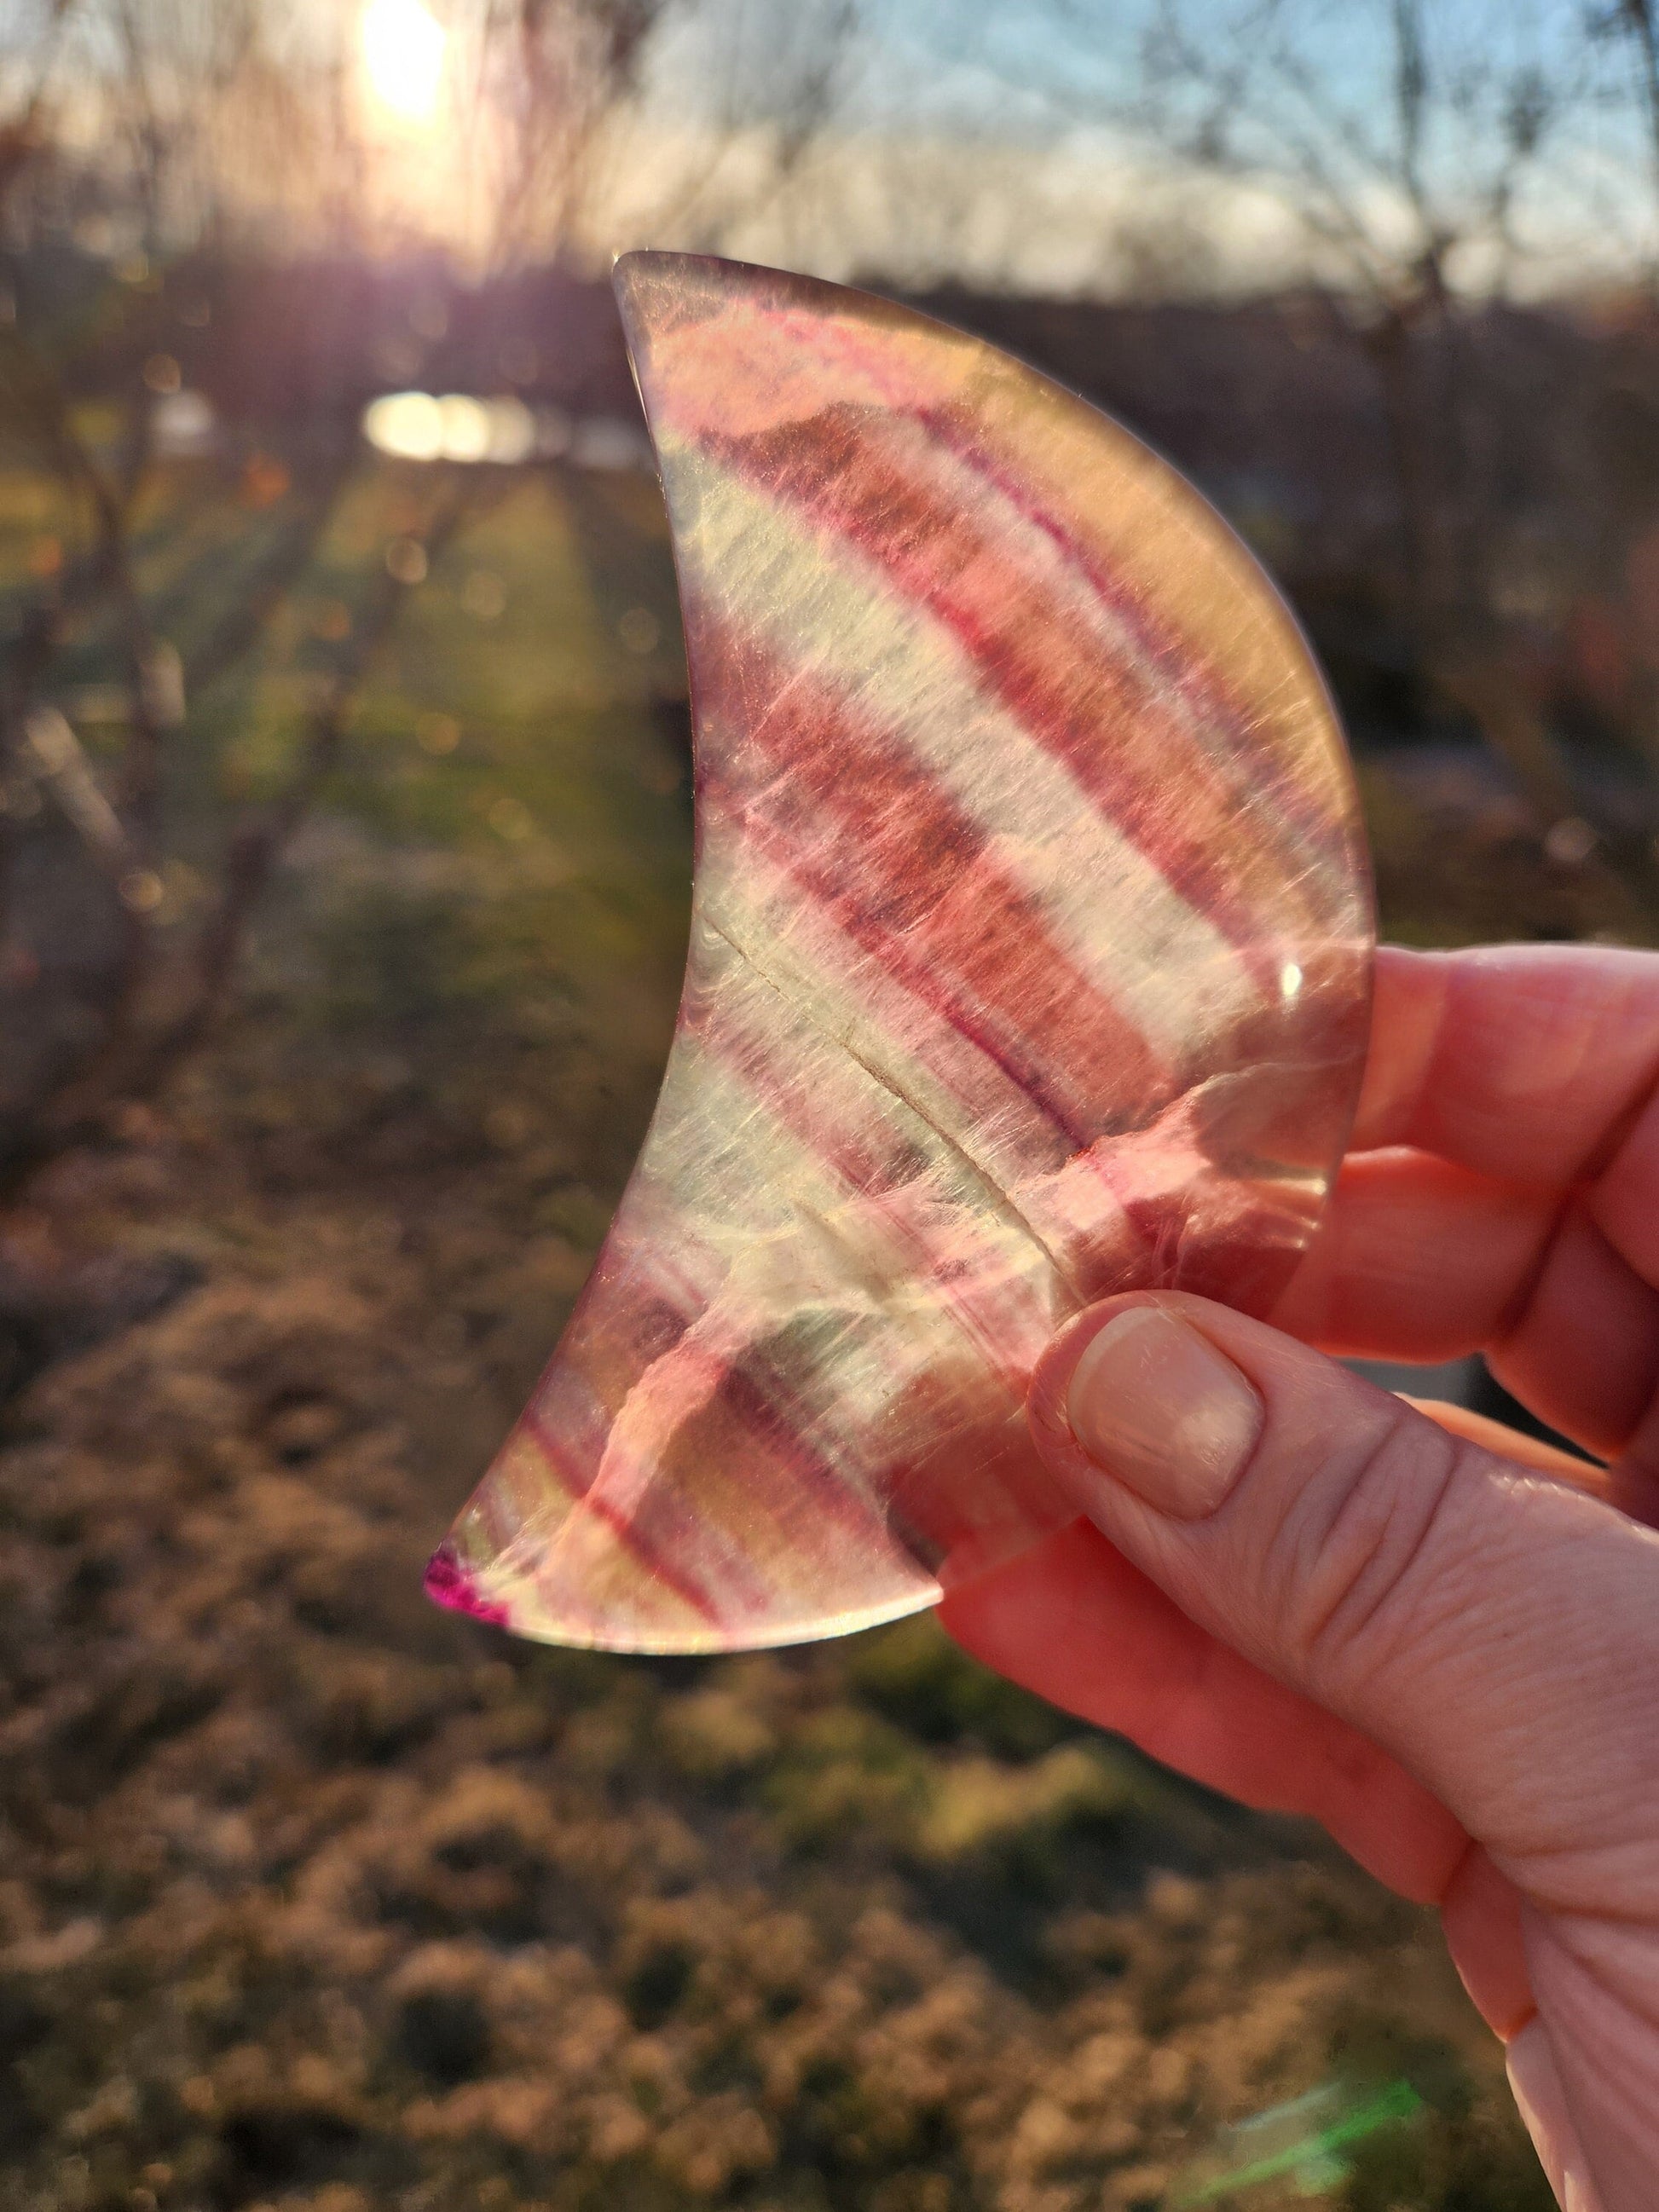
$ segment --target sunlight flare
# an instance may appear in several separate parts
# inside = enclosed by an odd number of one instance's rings
[[[393,113],[412,123],[429,120],[436,109],[443,74],[447,34],[422,0],[368,0],[361,21],[361,46],[369,85],[378,102]]]

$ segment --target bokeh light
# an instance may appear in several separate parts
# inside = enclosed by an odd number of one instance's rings
[[[518,465],[537,456],[553,458],[580,447],[572,456],[587,467],[622,469],[648,465],[648,449],[641,430],[604,417],[576,427],[557,409],[532,410],[512,396],[481,399],[464,394],[434,395],[412,390],[383,395],[368,404],[362,420],[363,434],[373,448],[390,457],[411,461]]]

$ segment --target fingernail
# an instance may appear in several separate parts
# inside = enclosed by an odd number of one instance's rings
[[[1093,1338],[1078,1362],[1067,1392],[1066,1413],[1076,1441],[1094,1465],[1171,1517],[1196,1520],[1213,1511],[1228,1494],[1255,1446],[1265,1418],[1262,1402],[1243,1375],[1203,1336],[1162,1308],[1138,1305],[1118,1315]]]

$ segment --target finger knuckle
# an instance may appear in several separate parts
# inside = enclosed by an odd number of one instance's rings
[[[1338,1686],[1358,1676],[1374,1677],[1398,1651],[1425,1632],[1429,1613],[1456,1600],[1436,1558],[1437,1536],[1457,1486],[1467,1449],[1457,1439],[1401,1412],[1350,1451],[1332,1455],[1306,1486],[1282,1528],[1276,1577],[1291,1643],[1314,1680]]]

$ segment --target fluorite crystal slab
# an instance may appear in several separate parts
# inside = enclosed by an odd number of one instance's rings
[[[1309,1242],[1350,1121],[1367,1039],[1370,929],[1367,865],[1345,754],[1324,690],[1292,622],[1251,556],[1198,494],[1117,423],[990,347],[890,301],[801,277],[696,257],[651,253],[621,260],[616,284],[662,473],[679,574],[696,730],[698,844],[689,970],[671,1059],[648,1139],[584,1295],[532,1401],[432,1565],[433,1595],[532,1638],[620,1650],[691,1652],[768,1645],[851,1631],[917,1608],[1073,1517],[1028,1445],[1022,1406],[1031,1368],[1059,1324],[1090,1299],[1136,1286],[1176,1286],[1263,1310]]]

